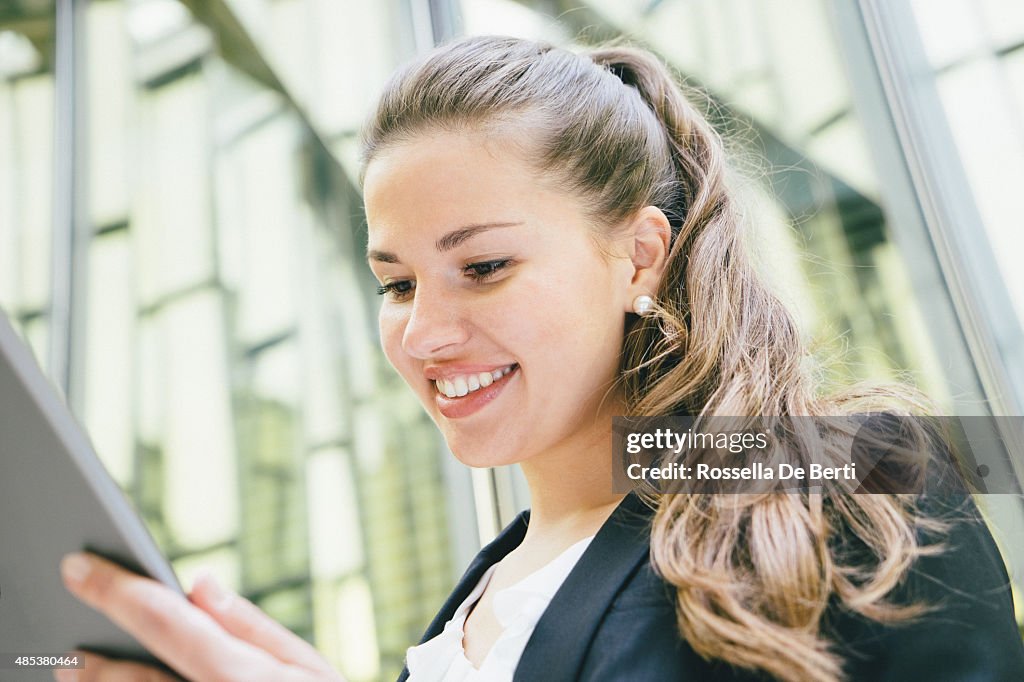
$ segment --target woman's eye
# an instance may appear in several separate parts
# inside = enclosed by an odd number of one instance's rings
[[[412,293],[415,287],[415,283],[411,280],[396,280],[377,287],[377,291],[378,295],[390,295],[393,300],[402,300]]]
[[[483,281],[494,275],[498,271],[510,264],[511,259],[503,259],[501,260],[486,261],[467,265],[465,269],[466,274],[477,281]]]

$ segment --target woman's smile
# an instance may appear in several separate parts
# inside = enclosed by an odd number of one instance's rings
[[[433,380],[435,391],[434,399],[440,414],[449,419],[464,418],[476,413],[494,401],[518,376],[519,365],[515,363],[490,371],[454,374],[449,378]]]

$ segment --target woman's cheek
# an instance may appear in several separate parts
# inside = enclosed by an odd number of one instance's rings
[[[581,310],[576,297],[572,295],[571,281],[561,281],[559,277],[549,276],[548,281],[529,281],[517,289],[514,296],[504,307],[504,319],[516,320],[515,331],[521,347],[536,349],[552,349],[551,344],[562,343],[570,336],[580,323]]]
[[[403,367],[404,352],[402,348],[402,344],[407,316],[391,308],[385,302],[381,309],[378,320],[378,327],[383,351],[390,364],[407,380]]]

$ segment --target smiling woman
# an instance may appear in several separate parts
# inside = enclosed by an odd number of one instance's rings
[[[911,411],[925,404],[909,388],[854,388],[824,398],[792,317],[759,279],[745,250],[721,141],[655,56],[637,49],[609,48],[579,54],[524,40],[486,36],[454,42],[401,69],[390,81],[365,131],[363,184],[368,226],[368,259],[381,293],[380,336],[387,358],[419,398],[457,458],[473,467],[519,464],[529,484],[532,505],[476,557],[417,645],[409,649],[401,680],[667,680],[1014,679],[1024,678],[1024,657],[1001,557],[970,498],[836,492],[749,495],[683,494],[650,499],[612,489],[612,417],[617,415],[828,416],[888,408]],[[332,679],[319,657],[249,605],[202,582],[189,605],[175,604],[156,586],[105,564],[66,564],[71,589],[127,627],[177,670],[197,679],[255,680]],[[809,459],[816,446],[837,444],[843,435],[824,424],[820,433],[793,435],[793,456]],[[94,679],[111,679],[130,664],[102,662]]]
[[[721,141],[655,57],[638,49],[606,48],[579,55],[531,41],[473,37],[440,49],[394,76],[365,132],[364,179],[371,267],[382,284],[381,337],[389,360],[417,393],[458,459],[474,467],[519,463],[530,486],[532,509],[481,553],[407,660],[411,680],[512,679],[754,679],[817,680],[1021,674],[1024,664],[1000,557],[969,500],[962,500],[963,517],[940,524],[934,500],[895,495],[665,495],[651,519],[634,497],[610,495],[612,415],[827,415],[890,407],[919,408],[923,403],[908,389],[855,389],[822,399],[793,318],[758,278],[746,253]],[[533,613],[510,610],[508,603],[524,583],[543,582]],[[840,439],[825,429],[820,440],[794,438],[798,456]],[[485,390],[473,390],[474,373],[500,370],[508,375]],[[947,604],[946,620],[922,618],[934,602]],[[959,649],[951,656],[943,642],[956,637]],[[564,558],[584,542],[574,566]],[[946,538],[945,555],[930,542]]]

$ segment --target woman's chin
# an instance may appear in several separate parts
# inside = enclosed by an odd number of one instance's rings
[[[482,468],[502,466],[518,463],[521,459],[504,448],[498,449],[494,447],[484,447],[480,444],[470,445],[455,443],[448,441],[449,449],[458,461],[467,466],[475,468]]]

